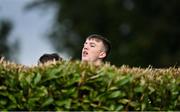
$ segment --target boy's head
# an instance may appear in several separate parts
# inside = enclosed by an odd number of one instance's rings
[[[110,51],[111,47],[109,40],[108,40],[104,37],[100,35],[94,34],[89,36],[88,36],[84,44],[84,46],[82,50],[82,55],[81,57],[82,61],[98,62],[102,62],[108,55]]]
[[[62,59],[58,54],[54,53],[52,54],[46,54],[42,55],[39,59],[39,63],[42,63],[43,64],[49,61],[61,61]]]

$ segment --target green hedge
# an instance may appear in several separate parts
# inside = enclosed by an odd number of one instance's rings
[[[49,63],[42,65],[31,67],[27,67],[7,62],[0,60],[0,110],[68,110],[127,110],[180,110],[180,68],[155,69],[150,67],[146,69],[138,68],[132,68],[125,66],[118,68],[109,64],[105,64],[100,67],[93,66],[93,65],[76,61],[73,62],[65,61],[54,63]]]

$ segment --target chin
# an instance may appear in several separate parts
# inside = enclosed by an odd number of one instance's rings
[[[82,61],[88,61],[90,60],[86,58],[82,58]]]

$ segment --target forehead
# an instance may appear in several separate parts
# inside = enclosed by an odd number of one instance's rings
[[[102,41],[100,39],[94,38],[87,38],[86,41],[87,42],[100,43],[102,44]]]

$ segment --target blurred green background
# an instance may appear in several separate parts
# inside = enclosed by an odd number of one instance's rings
[[[47,37],[51,42],[55,49],[59,52],[65,52],[71,56],[75,59],[80,59],[81,55],[81,50],[86,37],[92,34],[98,34],[102,35],[106,37],[110,40],[112,45],[112,49],[108,59],[111,63],[117,66],[120,66],[124,64],[131,66],[143,67],[147,67],[150,65],[154,67],[172,67],[180,65],[180,8],[180,1],[176,0],[119,0],[39,0],[37,1],[33,1],[25,7],[25,10],[32,10],[38,8],[46,13],[46,9],[49,7],[56,7],[56,12],[51,29],[48,33]],[[8,45],[4,42],[6,42],[7,35],[11,25],[6,23],[1,20],[0,33],[0,54],[6,54],[7,58],[9,55]]]

